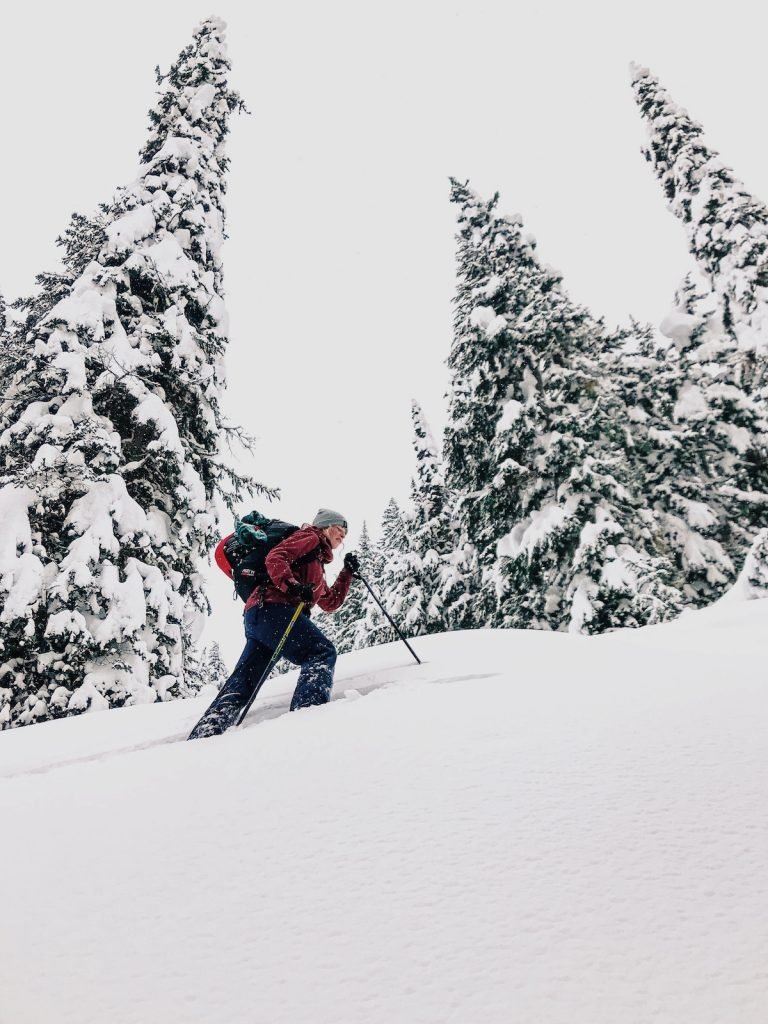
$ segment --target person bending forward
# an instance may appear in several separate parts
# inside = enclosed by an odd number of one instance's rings
[[[301,669],[290,707],[291,711],[330,701],[337,652],[333,644],[311,620],[308,612],[316,605],[326,612],[334,612],[343,604],[359,562],[354,554],[346,554],[343,568],[331,588],[325,581],[325,568],[346,536],[348,522],[341,514],[329,509],[320,509],[311,524],[305,524],[269,552],[265,561],[269,582],[253,591],[244,608],[245,647],[233,672],[191,733],[189,739],[219,735],[235,723],[258,683],[299,604],[304,603],[304,612],[296,621],[283,647],[282,655]]]

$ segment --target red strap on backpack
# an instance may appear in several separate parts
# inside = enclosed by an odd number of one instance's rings
[[[230,534],[222,539],[217,546],[214,553],[214,559],[219,568],[226,574],[228,578],[233,579],[233,573],[232,568],[224,552],[224,544],[235,534]]]

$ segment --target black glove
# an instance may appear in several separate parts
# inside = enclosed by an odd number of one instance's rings
[[[344,567],[354,575],[359,572],[360,564],[359,557],[354,553],[350,552],[345,555],[344,560]]]
[[[312,585],[308,583],[293,582],[288,585],[286,593],[293,600],[309,605],[313,604],[314,596],[314,589]]]

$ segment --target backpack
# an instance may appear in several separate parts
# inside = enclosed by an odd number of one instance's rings
[[[235,595],[245,602],[256,588],[268,584],[270,579],[265,566],[265,559],[270,550],[298,530],[298,526],[275,519],[269,519],[255,511],[235,520],[235,532],[220,544],[223,555],[231,570],[235,588]],[[294,561],[293,566],[306,564],[318,557],[319,545]]]

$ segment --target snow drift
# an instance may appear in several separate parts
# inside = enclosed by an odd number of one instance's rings
[[[516,631],[480,631],[431,636],[414,642],[425,663],[418,667],[399,644],[342,657],[331,705],[286,715],[295,672],[268,684],[243,727],[211,741],[180,742],[206,705],[202,699],[113,710],[0,734],[0,812],[4,826],[0,937],[0,1021],[4,1024],[187,1024],[456,1022],[566,1024],[673,1022],[763,1024],[768,1003],[768,818],[768,698],[763,658],[768,600],[688,612],[672,624],[591,637]]]

